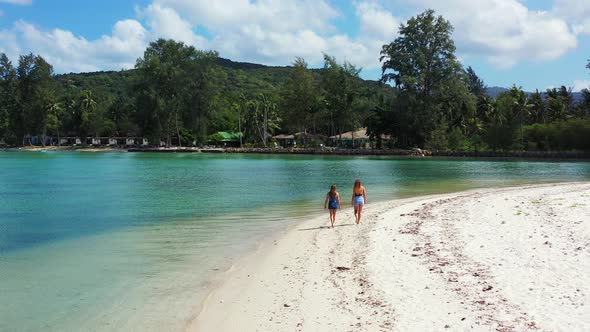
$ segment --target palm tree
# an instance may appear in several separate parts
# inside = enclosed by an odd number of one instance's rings
[[[46,109],[48,116],[47,123],[48,121],[48,127],[55,129],[57,134],[58,146],[61,146],[60,136],[59,129],[61,125],[61,115],[64,110],[61,103],[54,100],[50,100],[46,105]]]
[[[81,94],[80,99],[80,121],[81,119],[80,127],[84,136],[91,130],[94,129],[92,125],[96,126],[96,124],[93,124],[93,116],[97,108],[97,103],[94,99],[91,91],[87,90]],[[86,137],[82,137],[80,137],[84,146],[86,143]],[[96,130],[94,130],[94,134],[97,136]]]
[[[563,98],[560,94],[560,91],[555,88],[546,90],[547,102],[547,109],[552,121],[565,119],[566,111],[566,106],[564,102]]]
[[[513,100],[513,105],[512,109],[519,115],[520,129],[521,142],[521,146],[524,147],[523,130],[523,120],[525,113],[528,115],[530,114],[529,110],[532,106],[528,101],[528,97],[521,88],[517,88],[516,86],[513,86],[510,91],[510,95],[512,96]]]
[[[280,119],[278,115],[278,109],[277,104],[270,100],[266,95],[261,93],[254,99],[247,102],[246,105],[254,129],[260,136],[261,140],[265,147],[267,146],[267,142],[268,134],[279,128]]]
[[[546,107],[545,102],[540,92],[537,90],[533,93],[532,93],[529,99],[530,109],[533,116],[531,120],[532,123],[538,122],[542,119],[544,124],[546,121]]]

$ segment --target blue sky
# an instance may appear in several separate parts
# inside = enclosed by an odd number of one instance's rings
[[[219,1],[193,0],[85,1],[63,0],[0,0],[0,49],[16,63],[18,55],[31,52],[43,55],[59,73],[131,68],[150,41],[160,37],[178,39],[202,49],[216,49],[222,56],[238,61],[246,61],[274,65],[287,65],[297,56],[304,57],[312,67],[321,67],[323,52],[334,56],[340,61],[346,60],[363,68],[362,77],[376,80],[380,75],[379,53],[381,46],[397,38],[399,24],[427,8],[433,8],[455,26],[454,38],[457,46],[457,55],[465,66],[471,65],[488,86],[510,86],[515,84],[529,90],[565,85],[577,90],[590,86],[590,70],[584,68],[590,56],[590,1],[570,0],[368,0],[345,1],[325,0],[229,0]]]

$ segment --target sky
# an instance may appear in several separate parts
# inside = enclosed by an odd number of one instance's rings
[[[19,55],[31,53],[39,54],[52,64],[56,73],[130,69],[152,41],[162,37],[175,39],[203,50],[216,50],[223,57],[231,60],[283,66],[291,64],[296,57],[302,57],[314,68],[323,66],[323,53],[334,56],[340,62],[347,61],[363,68],[361,76],[366,79],[379,79],[381,74],[380,52],[383,45],[391,42],[399,36],[399,26],[430,7],[454,25],[453,38],[457,48],[456,55],[465,67],[471,66],[488,86],[520,86],[529,92],[564,85],[577,91],[590,87],[590,70],[584,68],[590,58],[590,0],[357,0],[353,1],[323,0],[113,0],[90,1],[70,0],[0,0],[0,53],[5,53],[16,65]]]

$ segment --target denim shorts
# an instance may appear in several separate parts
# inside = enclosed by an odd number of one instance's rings
[[[364,204],[364,197],[362,196],[355,196],[353,202],[354,206],[363,206]]]

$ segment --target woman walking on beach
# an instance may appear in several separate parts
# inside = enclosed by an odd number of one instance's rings
[[[326,195],[325,201],[324,204],[324,208],[325,210],[327,206],[328,207],[330,215],[330,217],[331,227],[334,228],[334,226],[336,215],[336,210],[340,208],[340,199],[339,194],[336,190],[336,185],[332,183],[330,190]]]
[[[366,202],[366,190],[359,179],[356,179],[353,187],[352,202],[351,202],[354,208],[354,212],[356,219],[356,224],[360,224],[361,220],[361,216],[363,207]]]

